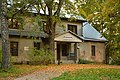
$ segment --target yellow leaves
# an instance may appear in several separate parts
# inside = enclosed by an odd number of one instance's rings
[[[87,14],[86,13],[83,9],[79,7],[79,12],[86,17],[87,17]]]
[[[52,76],[57,76],[62,73],[65,72],[73,72],[71,75],[75,75],[77,73],[74,73],[74,71],[78,71],[78,73],[80,68],[80,73],[83,72],[85,73],[83,74],[89,74],[87,73],[91,74],[95,73],[96,75],[101,74],[101,69],[99,68],[103,68],[103,70],[111,72],[113,72],[112,69],[104,69],[107,68],[111,68],[120,69],[120,66],[105,65],[99,64],[100,65],[94,64],[62,64],[58,66],[58,65],[53,64],[51,65],[46,66],[40,65],[14,65],[12,69],[7,72],[6,72],[3,74],[7,77],[16,77],[26,75],[28,75],[34,72],[35,73],[36,71],[38,75],[39,72],[42,76],[42,74],[46,76],[50,74],[55,74]],[[0,73],[0,78],[1,80],[1,75],[4,73]],[[97,68],[96,70],[94,69],[90,69],[93,68]],[[114,74],[118,74],[117,72],[115,73],[114,71]],[[101,78],[104,78],[104,76],[101,76]]]

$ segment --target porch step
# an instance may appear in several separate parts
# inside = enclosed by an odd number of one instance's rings
[[[62,60],[62,62],[61,60],[62,64],[75,64],[75,61],[71,60]]]

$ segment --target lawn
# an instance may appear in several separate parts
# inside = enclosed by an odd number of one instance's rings
[[[38,65],[13,65],[12,68],[6,70],[0,69],[0,80],[3,79],[4,80],[5,78],[12,77],[16,77],[28,74],[32,72],[34,72],[38,70],[46,68],[48,66]]]
[[[51,79],[54,80],[120,80],[120,69],[113,69],[107,68],[109,69],[102,68],[98,68],[96,69],[82,69],[75,71],[71,72],[67,72],[63,73],[61,76]]]

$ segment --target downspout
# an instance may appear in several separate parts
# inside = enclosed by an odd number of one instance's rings
[[[109,42],[106,42],[105,45],[105,64],[109,64]]]

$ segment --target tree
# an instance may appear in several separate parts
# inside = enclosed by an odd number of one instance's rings
[[[8,30],[7,17],[7,5],[5,0],[1,0],[0,3],[0,12],[1,10],[0,15],[0,19],[1,21],[0,22],[1,26],[0,24],[1,31],[2,45],[2,68],[7,69],[5,68],[10,68],[10,58],[9,45],[9,35]]]
[[[22,14],[31,13],[29,12],[35,13],[36,11],[37,15],[36,13],[37,18],[39,16],[41,16],[41,10],[43,15],[42,14],[42,18],[44,16],[45,21],[46,19],[46,26],[47,24],[46,28],[44,25],[43,27],[43,31],[49,35],[48,41],[49,49],[52,52],[54,52],[54,42],[55,34],[56,24],[60,19],[60,15],[66,13],[72,15],[76,13],[78,11],[74,11],[78,9],[73,5],[77,2],[76,1],[66,0],[26,0],[28,1],[22,0],[14,0],[10,10],[15,11],[15,12],[20,11],[18,12]],[[40,22],[40,18],[41,19],[40,17],[38,22]],[[15,17],[15,15],[12,16]]]
[[[55,31],[56,24],[57,22],[60,18],[59,19],[60,16],[61,8],[64,8],[68,10],[68,9],[71,10],[73,9],[69,8],[68,7],[73,7],[72,2],[71,2],[68,0],[40,0],[33,2],[36,4],[31,4],[31,6],[35,8],[39,16],[41,14],[40,11],[42,10],[45,17],[44,17],[46,21],[47,25],[47,26],[48,27],[44,28],[44,32],[48,34],[49,35],[48,44],[50,47],[50,49],[53,53],[54,51],[54,45]],[[64,6],[68,6],[67,8]]]
[[[119,37],[120,33],[120,14],[119,16],[120,12],[120,1],[118,0],[98,0],[100,1],[93,0],[87,1],[89,0],[86,0],[80,4],[78,4],[78,6],[80,10],[81,11],[79,11],[81,15],[82,15],[90,21],[88,22],[91,22],[97,30],[103,34],[103,36],[105,36],[108,40],[108,42],[106,46],[107,50],[106,48],[107,51],[106,53],[107,58],[112,57],[114,61],[119,62],[120,62],[120,39],[119,41],[120,35]]]

